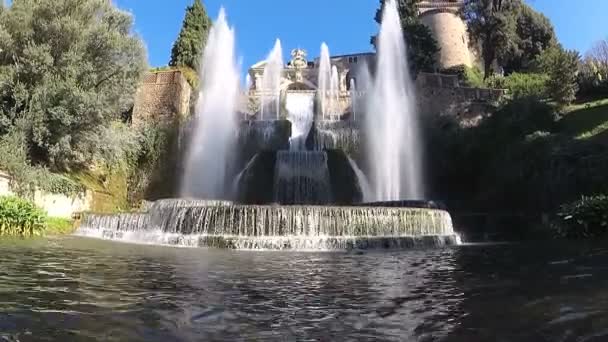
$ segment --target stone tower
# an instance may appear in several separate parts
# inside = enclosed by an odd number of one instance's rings
[[[463,0],[422,0],[419,5],[420,13],[420,20],[430,28],[441,50],[437,59],[438,63],[437,68],[442,69],[452,67],[458,65],[463,65],[472,66],[472,55],[469,46],[467,28],[465,23],[458,13],[461,9],[463,5]]]

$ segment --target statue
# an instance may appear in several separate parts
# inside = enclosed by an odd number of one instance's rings
[[[302,69],[307,68],[308,64],[307,60],[306,59],[307,54],[305,50],[301,49],[293,49],[291,53],[292,59],[289,64],[289,68]]]

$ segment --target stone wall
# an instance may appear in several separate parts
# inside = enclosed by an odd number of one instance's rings
[[[179,70],[167,70],[147,73],[136,94],[135,103],[133,111],[133,124],[138,125],[144,122],[170,122],[176,118],[181,119],[189,113],[190,107],[190,100],[192,89],[183,75]]]
[[[463,87],[459,85],[458,76],[450,75],[421,73],[416,81],[417,91],[417,101],[420,112],[424,115],[443,115],[456,116],[466,123],[474,124],[492,109],[488,107],[496,103],[506,94],[506,90]]]
[[[55,194],[43,191],[37,190],[34,194],[33,202],[39,207],[46,211],[49,217],[68,218],[72,218],[74,214],[81,212],[89,211],[91,209],[92,197],[92,193],[89,191],[84,192],[74,196],[67,196],[63,194]],[[0,196],[14,195],[14,194],[11,188],[11,180],[9,175],[0,171]]]

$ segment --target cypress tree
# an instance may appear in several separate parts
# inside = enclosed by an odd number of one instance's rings
[[[173,46],[169,66],[186,66],[197,71],[211,25],[211,21],[207,14],[204,6],[200,0],[195,0],[193,4],[186,9],[186,13],[181,30],[178,37]]]

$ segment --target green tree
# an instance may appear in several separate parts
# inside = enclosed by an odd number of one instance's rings
[[[557,44],[557,40],[553,26],[548,18],[541,13],[536,11],[526,4],[521,4],[520,11],[518,12],[516,26],[516,40],[510,51],[508,51],[501,61],[506,73],[528,71],[532,66],[536,58],[546,49]]]
[[[93,156],[89,153],[97,148],[98,139],[93,138],[113,121],[120,119],[121,113],[132,107],[134,95],[141,77],[147,67],[145,50],[139,37],[132,34],[132,16],[114,7],[109,0],[62,0],[52,1],[30,0],[13,0],[12,5],[2,11],[0,19],[0,135],[9,131],[18,121],[27,123],[22,128],[28,141],[31,162],[48,165],[55,169],[67,169],[88,164]]]
[[[407,45],[408,57],[409,64],[415,74],[419,71],[433,71],[435,67],[437,55],[440,50],[438,44],[429,28],[420,21],[418,15],[418,2],[421,0],[394,0],[398,2],[398,8],[405,41]],[[375,21],[381,25],[382,20],[382,15],[386,0],[380,0],[380,8],[376,11]],[[371,41],[376,49],[376,36],[373,36]]]
[[[186,66],[195,70],[198,70],[199,65],[211,25],[211,21],[207,14],[204,6],[200,0],[195,0],[193,4],[186,9],[186,13],[181,30],[178,37],[173,46],[169,66]]]
[[[462,12],[463,17],[468,26],[468,30],[472,41],[476,43],[480,46],[484,69],[484,77],[487,78],[493,73],[492,67],[495,62],[504,58],[508,53],[508,51],[512,51],[517,41],[516,24],[521,0],[465,0]]]
[[[547,83],[547,90],[552,99],[561,107],[568,105],[575,99],[578,89],[577,78],[580,60],[580,56],[578,52],[573,50],[566,50],[559,45],[547,49],[538,57],[537,61],[539,68],[549,76]]]

